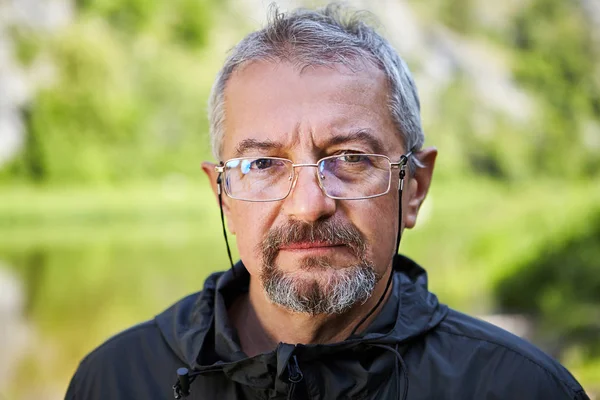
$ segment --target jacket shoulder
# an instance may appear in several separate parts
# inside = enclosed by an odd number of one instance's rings
[[[169,382],[162,382],[165,376],[174,377],[174,372],[177,367],[177,360],[165,344],[156,323],[152,320],[141,323],[121,332],[110,338],[87,355],[80,363],[67,389],[66,400],[84,399],[88,400],[138,398],[141,391],[150,393],[154,390],[162,390],[170,387]],[[171,371],[171,373],[157,373],[156,366],[166,372]]]
[[[498,385],[502,385],[508,390],[519,390],[524,394],[529,390],[533,393],[540,394],[543,390],[553,394],[552,398],[588,399],[583,388],[569,372],[557,361],[529,342],[505,330],[487,322],[450,309],[448,314],[436,330],[437,334],[444,336],[445,341],[450,342],[449,346],[463,351],[463,355],[471,354],[474,360],[480,360],[476,363],[481,374],[489,372],[495,376],[494,380]],[[557,397],[558,392],[570,397]],[[543,398],[536,396],[530,398]]]
[[[82,359],[80,365],[87,365],[92,364],[116,357],[122,358],[135,351],[137,355],[140,348],[148,345],[160,338],[160,331],[153,320],[149,320],[133,326],[112,336],[92,351]]]

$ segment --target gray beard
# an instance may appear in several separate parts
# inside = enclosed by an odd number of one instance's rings
[[[377,281],[376,274],[371,266],[358,265],[356,266],[346,267],[337,271],[325,282],[321,282],[316,279],[306,280],[286,275],[277,268],[263,280],[263,287],[270,301],[293,312],[306,313],[311,315],[324,314],[342,314],[348,311],[357,303],[364,304],[370,297]]]
[[[364,304],[370,297],[380,277],[376,273],[372,263],[365,258],[366,247],[359,231],[352,225],[341,226],[328,221],[311,224],[293,221],[284,227],[276,228],[269,233],[260,245],[263,258],[263,266],[261,277],[263,288],[270,301],[293,312],[315,315],[320,314],[343,314],[357,304]],[[342,267],[333,265],[327,257],[309,258],[304,259],[300,269],[307,271],[323,271],[327,279],[304,278],[298,273],[286,274],[275,262],[280,246],[302,241],[317,241],[337,244],[342,243],[348,246],[359,260],[356,264]]]

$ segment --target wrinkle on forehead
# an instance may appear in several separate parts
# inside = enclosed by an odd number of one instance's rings
[[[376,137],[370,129],[361,128],[363,129],[352,130],[347,133],[333,134],[320,138],[321,143],[316,146],[325,149],[333,146],[353,143],[365,146],[369,153],[382,154],[384,151],[384,146],[380,140]],[[285,149],[290,146],[282,142],[267,139],[262,141],[253,138],[242,140],[236,147],[234,157],[242,157],[254,152],[269,154],[281,153]],[[299,142],[299,134],[292,136],[292,140],[296,139],[295,142]]]
[[[388,108],[388,86],[384,73],[375,67],[366,65],[361,71],[355,72],[341,65],[334,69],[330,68],[313,67],[301,74],[293,65],[284,63],[271,63],[262,61],[250,64],[230,79],[225,91],[226,116],[225,123],[226,141],[224,155],[231,156],[238,152],[240,143],[254,141],[256,151],[260,149],[262,143],[272,144],[271,150],[282,152],[296,150],[306,151],[322,149],[324,143],[335,136],[367,131],[373,133],[382,143],[379,150],[373,147],[373,151],[380,152],[401,144]]]

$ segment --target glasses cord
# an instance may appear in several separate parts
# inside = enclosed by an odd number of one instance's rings
[[[221,177],[222,173],[219,173],[216,183],[217,183],[217,188],[219,204],[221,222],[222,226],[223,234],[225,240],[227,252],[230,263],[231,269],[236,278],[236,272],[234,268],[234,264],[232,259],[231,252],[228,240],[228,238],[225,226],[224,216],[222,204],[222,195],[221,184],[222,182]]]
[[[354,336],[359,327],[366,322],[371,315],[377,310],[384,300],[393,280],[393,266],[390,271],[384,291],[373,308],[357,323],[352,331],[348,337]],[[406,164],[403,164],[400,170],[399,185],[399,224],[396,245],[396,255],[399,251],[399,249],[402,233],[402,196],[405,173],[404,166]]]

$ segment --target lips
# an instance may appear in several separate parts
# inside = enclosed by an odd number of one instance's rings
[[[293,243],[286,245],[280,247],[280,250],[308,250],[331,249],[346,246],[340,243],[339,244],[324,242],[301,242],[299,243]]]
[[[331,257],[348,254],[352,255],[361,260],[365,259],[366,251],[366,242],[359,230],[349,222],[328,219],[312,223],[308,223],[294,220],[289,221],[283,225],[271,228],[263,240],[257,244],[257,251],[262,254],[263,262],[266,266],[273,266],[277,258],[280,254],[286,257],[298,258],[315,257]]]

